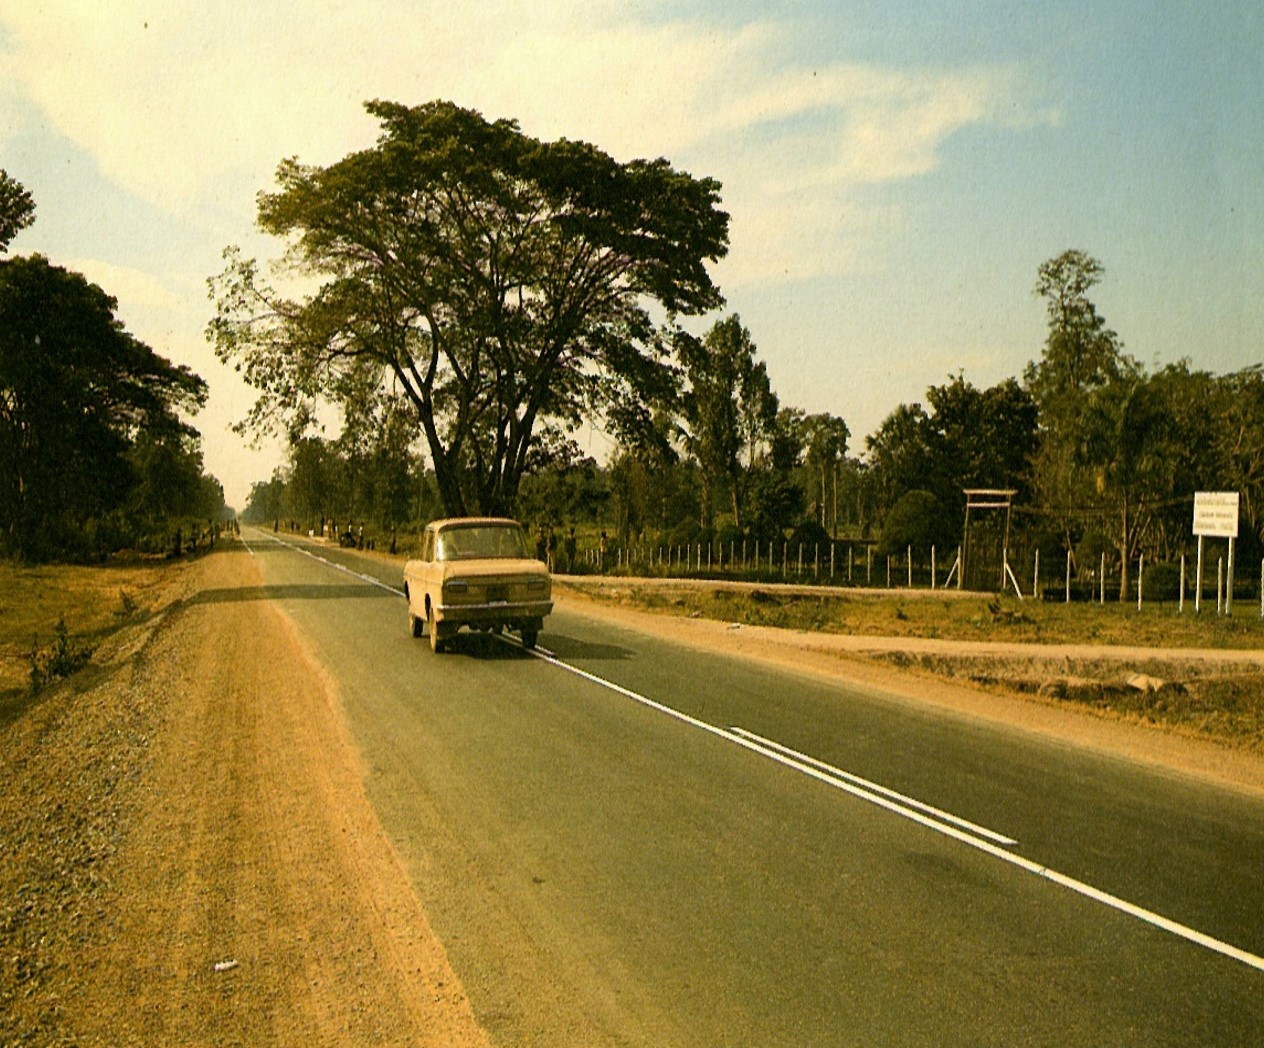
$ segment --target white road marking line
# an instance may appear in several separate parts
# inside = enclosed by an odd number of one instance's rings
[[[1008,847],[1017,846],[1017,840],[920,801],[822,761],[738,727],[731,727],[729,731],[755,742],[762,747],[774,750],[796,761],[819,769],[829,775],[852,783],[866,790],[887,797],[901,805],[921,811],[940,821],[956,825],[972,833]]]
[[[1264,957],[1260,957],[1005,849],[993,841],[936,818],[813,766],[811,758],[797,759],[777,751],[785,748],[775,743],[765,745],[755,741],[758,737],[739,729],[727,730],[700,720],[562,661],[553,653],[538,647],[525,651],[541,660],[675,719],[751,751],[903,817],[1101,904],[1223,956],[1264,972]],[[362,575],[299,547],[275,538],[280,544],[309,556],[329,566],[400,595],[402,591],[371,577]],[[951,822],[965,822],[954,817]]]
[[[312,551],[274,536],[271,540],[287,548],[300,553],[343,573],[397,595],[403,596],[403,590],[385,583],[373,576],[355,571],[352,569],[328,559]]]
[[[1222,941],[1010,851],[991,841],[964,830],[841,779],[835,778],[808,763],[787,756],[732,731],[709,724],[537,650],[530,652],[539,659],[689,725],[745,748],[908,819],[1027,872],[1050,881],[1089,899],[1209,950],[1263,972],[1264,958]]]

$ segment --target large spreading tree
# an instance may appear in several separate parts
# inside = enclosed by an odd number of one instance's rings
[[[542,142],[524,134],[513,120],[488,121],[477,113],[440,100],[413,108],[378,100],[366,106],[383,128],[376,145],[322,168],[285,160],[278,169],[278,191],[259,196],[258,225],[288,244],[281,275],[307,280],[305,294],[286,297],[269,286],[256,263],[230,250],[226,270],[211,282],[217,312],[208,330],[222,359],[235,362],[261,394],[244,428],[301,433],[321,401],[341,403],[373,384],[410,402],[426,442],[446,512],[511,512],[533,444],[544,432],[568,429],[597,414],[624,430],[648,422],[644,408],[672,392],[671,341],[664,327],[676,316],[703,313],[723,302],[705,267],[727,251],[728,216],[719,208],[719,183],[678,172],[664,159],[619,163],[593,145],[565,140]]]

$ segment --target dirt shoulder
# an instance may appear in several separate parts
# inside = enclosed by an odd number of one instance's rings
[[[284,613],[256,595],[261,581],[254,560],[238,546],[156,574],[144,604],[158,609],[105,639],[88,668],[0,722],[0,1044],[240,1044],[487,1045],[403,867],[363,793],[363,770],[333,687]],[[1142,725],[1112,712],[1071,706],[1047,695],[1002,694],[942,679],[919,665],[893,666],[877,660],[910,651],[907,641],[890,642],[885,652],[859,651],[848,637],[664,615],[592,602],[561,585],[558,603],[687,644],[844,681],[893,701],[930,705],[1235,788],[1264,794],[1264,760],[1258,752]],[[988,653],[990,660],[1034,658],[1025,650]]]
[[[267,602],[250,598],[260,579],[251,558],[238,547],[182,568],[169,610],[144,626],[125,629],[98,652],[95,668],[50,691],[4,731],[0,829],[5,857],[0,888],[0,1044],[316,1044],[484,1045],[488,1042],[362,789],[362,771],[333,690],[285,617]]]
[[[1006,681],[1066,678],[1069,669],[1086,670],[1104,661],[1117,677],[1132,667],[1156,672],[1201,661],[1204,669],[1219,666],[1222,655],[1228,664],[1258,671],[1264,660],[1262,652],[1188,651],[1172,657],[1148,648],[1122,649],[1092,645],[1051,647],[1031,644],[996,644],[837,635],[670,615],[610,603],[563,583],[554,591],[557,605],[708,651],[718,651],[849,684],[892,701],[935,706],[958,715],[983,720],[1237,790],[1264,795],[1264,754],[1257,748],[1209,738],[1194,732],[1165,728],[1122,707],[1063,702],[1056,691],[1044,694],[1005,686]],[[964,668],[996,687],[951,679]]]

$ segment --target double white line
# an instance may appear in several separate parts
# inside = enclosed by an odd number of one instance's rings
[[[1018,844],[1016,840],[980,826],[740,728],[723,728],[703,721],[564,662],[545,650],[536,649],[530,653],[543,661],[707,733],[761,755],[784,766],[925,827],[1018,868],[1190,942],[1264,972],[1264,959],[1008,850]]]

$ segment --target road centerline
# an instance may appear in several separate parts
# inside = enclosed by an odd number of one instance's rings
[[[730,727],[730,731],[763,747],[783,754],[795,762],[815,767],[829,776],[852,783],[862,789],[888,798],[900,805],[923,812],[934,819],[958,826],[967,831],[1006,847],[1016,846],[1019,842],[1015,839],[913,798],[865,778],[839,768],[739,727]]]
[[[561,660],[552,651],[525,648],[533,657],[638,703],[884,809],[1123,914],[1264,973],[1264,958],[1166,917],[1005,848],[997,839],[1010,840],[989,830],[985,837],[958,824],[973,825],[956,817],[946,821],[833,773],[841,771],[769,740],[759,742],[753,733],[718,726],[701,720]],[[403,592],[373,577],[363,575],[298,546],[273,537],[273,541],[365,582],[398,594]],[[501,638],[508,643],[517,643],[510,638]],[[916,801],[918,807],[930,808]]]
[[[822,769],[778,751],[786,748],[774,743],[770,746],[763,745],[739,729],[727,729],[701,720],[563,661],[550,653],[532,649],[529,654],[543,661],[691,726],[765,757],[916,823],[1109,908],[1264,973],[1264,958],[1159,914],[1007,849],[995,841],[929,815],[841,778],[834,777]]]

